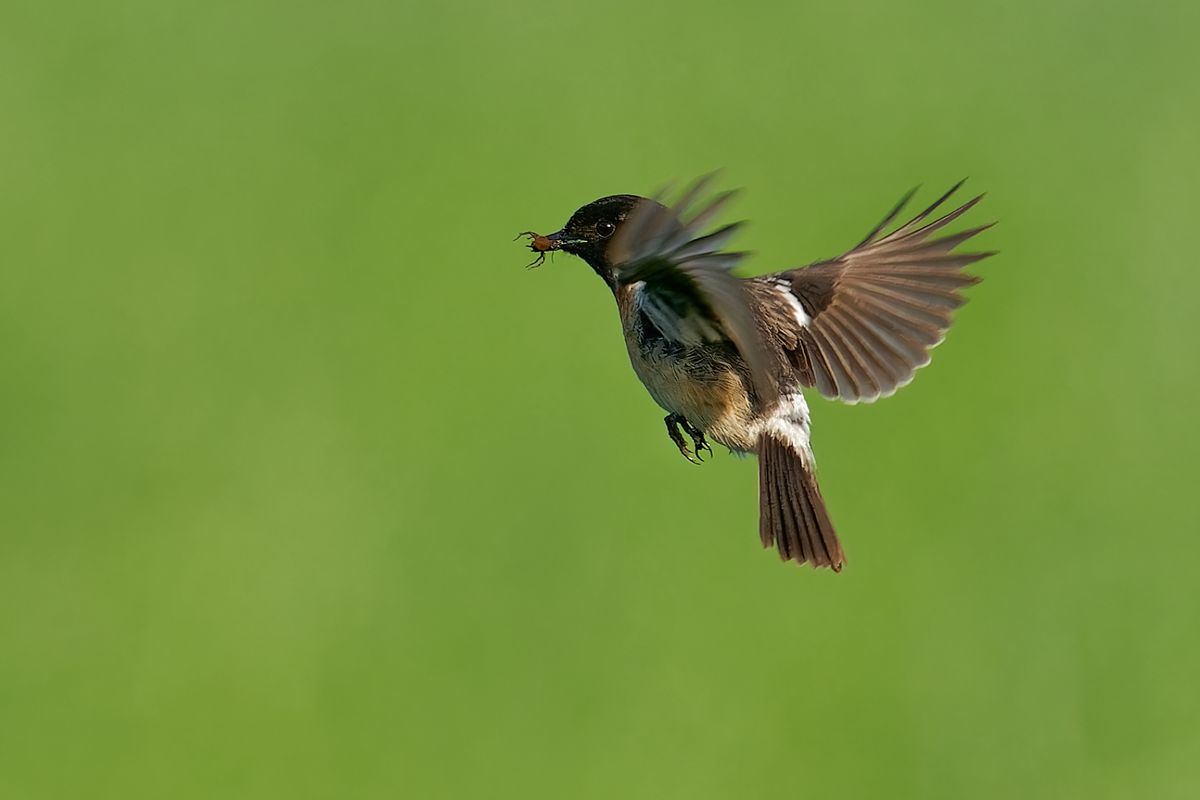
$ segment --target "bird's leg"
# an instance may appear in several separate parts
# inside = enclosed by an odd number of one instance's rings
[[[693,429],[683,416],[678,414],[671,414],[663,418],[671,441],[676,445],[683,456],[692,463],[697,464],[702,463],[689,450],[679,428],[681,424],[690,436]],[[694,444],[696,438],[693,436]]]
[[[695,427],[685,418],[681,418],[680,422],[684,430],[692,440],[697,458],[700,458],[701,451],[707,449],[711,456],[713,452],[711,448],[708,444],[702,431]]]

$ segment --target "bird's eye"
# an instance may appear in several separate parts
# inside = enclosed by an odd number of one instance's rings
[[[609,221],[605,220],[597,223],[596,226],[596,230],[600,237],[607,238],[613,234],[615,230],[615,224]]]

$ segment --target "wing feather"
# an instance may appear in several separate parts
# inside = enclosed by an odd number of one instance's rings
[[[642,201],[618,231],[608,252],[619,284],[643,283],[642,293],[660,316],[662,333],[677,336],[685,344],[724,340],[732,342],[748,365],[759,400],[769,405],[779,396],[778,379],[783,370],[780,355],[767,346],[755,315],[756,309],[746,282],[731,273],[747,254],[721,250],[740,229],[743,223],[731,223],[707,234],[704,229],[725,206],[734,193],[721,193],[688,216],[712,178],[706,175],[687,189],[674,207],[669,209],[656,201]]]
[[[775,341],[789,353],[788,358],[804,384],[815,386],[823,395],[848,402],[871,401],[890,394],[910,382],[916,370],[930,362],[930,350],[942,341],[952,321],[952,312],[967,301],[961,291],[981,279],[962,270],[994,253],[990,252],[954,252],[957,247],[990,228],[993,223],[942,236],[934,236],[972,209],[984,195],[979,195],[940,216],[933,216],[963,183],[959,182],[924,210],[889,233],[884,233],[914,194],[910,192],[858,246],[837,259],[756,279],[760,304],[789,301],[781,294],[788,291],[802,306],[804,317],[789,320],[802,331],[776,332]]]

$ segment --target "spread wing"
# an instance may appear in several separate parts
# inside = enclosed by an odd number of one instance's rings
[[[644,283],[639,294],[640,310],[666,338],[691,347],[709,342],[732,342],[749,366],[760,401],[771,404],[777,396],[781,363],[773,348],[766,347],[754,314],[754,304],[746,282],[731,273],[747,253],[720,251],[743,223],[728,224],[708,234],[703,232],[735,193],[719,194],[692,215],[691,208],[709,182],[711,176],[696,181],[672,208],[645,199],[621,226],[608,252],[619,284]]]
[[[972,208],[982,195],[929,222],[935,211],[961,186],[961,182],[925,210],[887,235],[882,234],[913,195],[911,191],[858,246],[837,259],[754,279],[764,314],[777,320],[772,326],[803,385],[816,387],[824,396],[850,402],[869,402],[891,394],[912,380],[916,370],[930,362],[930,350],[942,341],[951,322],[952,311],[966,302],[960,290],[981,280],[962,269],[994,253],[954,253],[955,248],[991,226],[985,225],[935,239],[935,234]]]

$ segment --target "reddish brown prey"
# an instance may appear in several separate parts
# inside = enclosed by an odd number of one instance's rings
[[[558,244],[546,236],[540,235],[532,231],[525,231],[518,234],[514,239],[514,241],[523,237],[529,237],[530,241],[528,243],[530,250],[538,254],[534,261],[525,266],[528,270],[539,266],[544,262],[546,253],[558,249]]]
[[[939,211],[962,182],[908,221],[888,231],[914,192],[910,192],[859,244],[839,257],[758,277],[738,278],[732,272],[746,254],[723,249],[742,223],[708,229],[734,193],[727,192],[700,203],[710,179],[696,181],[670,209],[654,199],[631,195],[605,196],[578,209],[559,232],[544,236],[527,232],[540,263],[546,253],[561,250],[582,258],[605,281],[615,298],[632,367],[666,415],[667,434],[686,458],[697,461],[709,438],[739,453],[755,453],[759,459],[760,537],[764,547],[775,546],[783,559],[841,570],[846,560],[817,482],[804,387],[845,403],[871,402],[896,392],[930,361],[930,350],[943,340],[955,309],[965,303],[962,290],[980,279],[963,269],[992,253],[956,253],[957,247],[991,226],[985,225],[946,235],[944,229],[979,202],[982,195],[944,213]]]

